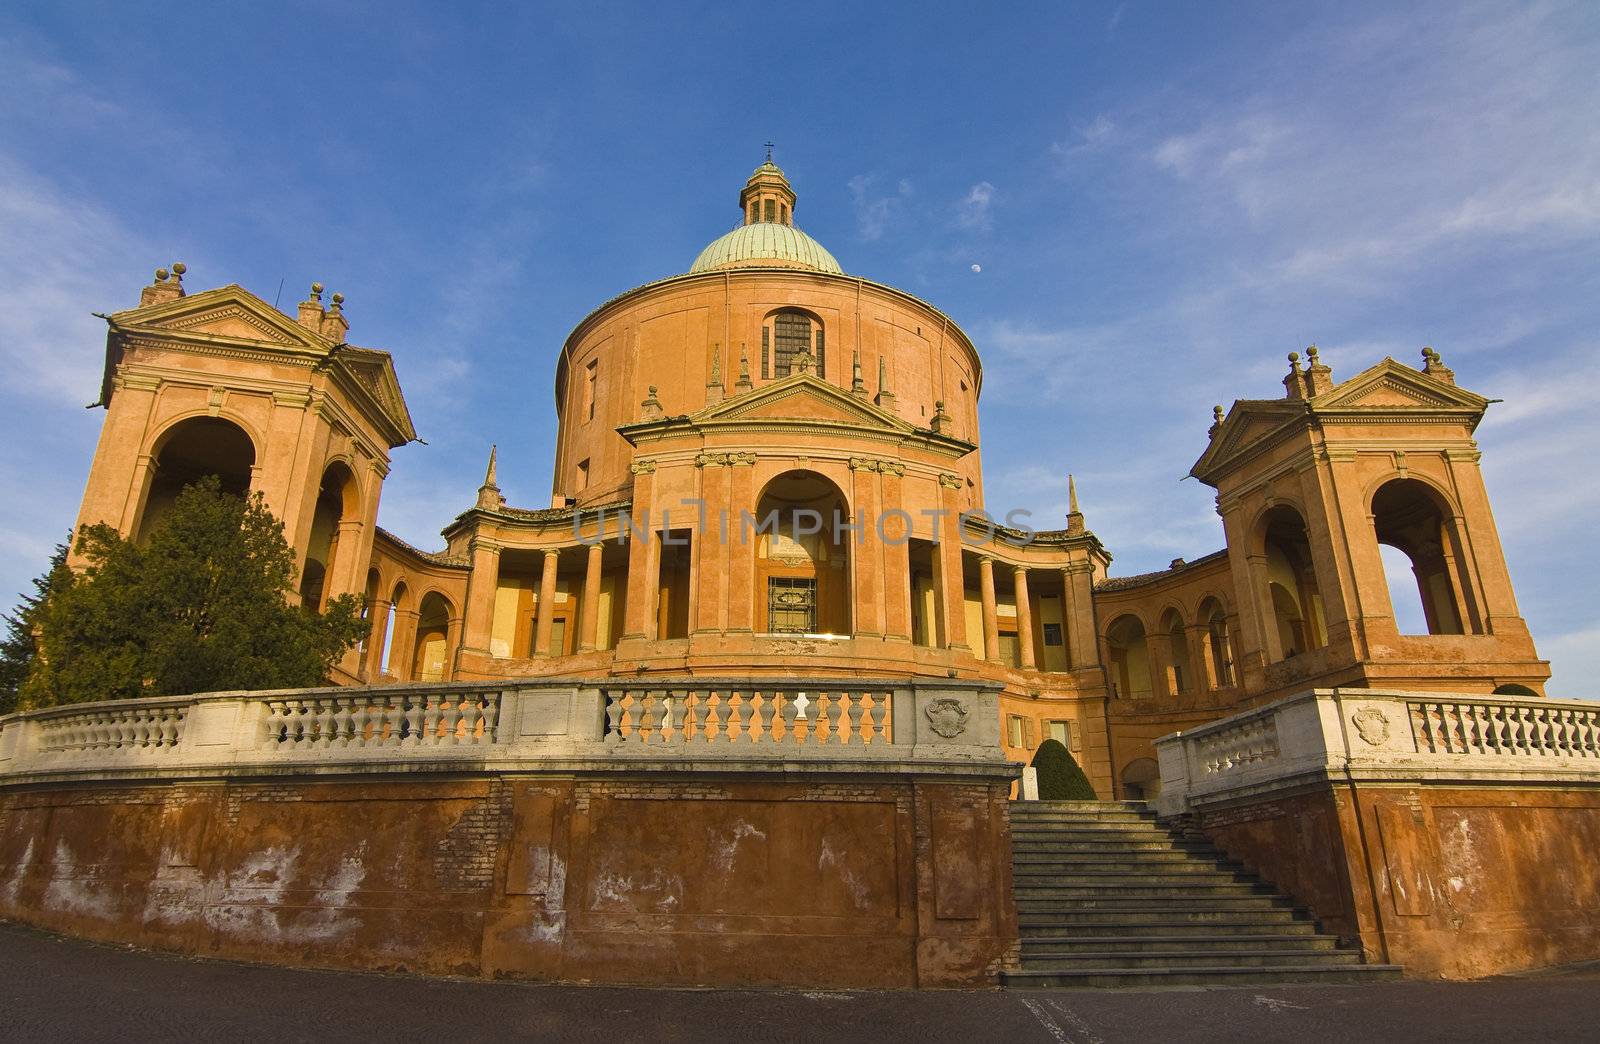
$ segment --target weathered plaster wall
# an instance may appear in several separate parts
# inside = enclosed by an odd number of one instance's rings
[[[1219,846],[1309,906],[1328,928],[1348,940],[1359,939],[1371,958],[1402,964],[1410,976],[1468,978],[1600,957],[1600,865],[1593,856],[1600,847],[1600,790],[1520,787],[1366,786],[1321,788],[1291,796],[1201,812],[1199,825]]]
[[[12,792],[0,800],[0,916],[78,935],[204,955],[315,965],[572,981],[880,987],[989,985],[1016,947],[1004,785],[909,781],[682,781],[469,778],[434,780],[127,786],[109,784]]]

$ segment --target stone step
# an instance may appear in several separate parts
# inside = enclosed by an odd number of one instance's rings
[[[1050,839],[1013,839],[1013,854],[1031,854],[1097,852],[1114,852],[1173,851],[1209,855],[1218,854],[1214,846],[1202,842],[1157,838],[1146,840],[1118,840],[1098,838],[1072,840]]]
[[[1091,825],[1102,824],[1158,824],[1153,815],[1130,811],[1120,811],[1095,814],[1074,812],[1043,811],[1039,812],[1023,812],[1013,811],[1010,818],[1013,825],[1022,824],[1028,825],[1077,824]]]
[[[1295,949],[1240,949],[1221,951],[1208,948],[1150,950],[1141,952],[1103,951],[1024,953],[1021,962],[1023,971],[1073,970],[1113,967],[1118,969],[1139,968],[1183,968],[1305,966],[1323,965],[1331,967],[1361,964],[1361,955],[1353,951],[1303,948]]]
[[[1339,943],[1333,936],[1317,934],[1308,922],[1303,933],[1275,932],[1240,932],[1236,934],[1219,934],[1215,926],[1186,926],[1194,930],[1187,933],[1106,936],[1084,934],[1027,936],[1022,939],[1022,955],[1025,962],[1033,956],[1066,955],[1084,952],[1111,953],[1163,952],[1168,950],[1230,952],[1281,950],[1303,950],[1336,951]]]
[[[1396,980],[1402,970],[1396,965],[1315,965],[1261,967],[1120,968],[1002,972],[1003,985],[1016,988],[1100,988],[1232,985],[1262,985],[1303,982],[1330,983],[1359,983]]]
[[[1189,839],[1174,838],[1170,832],[1159,829],[1128,826],[1102,829],[1078,828],[1055,828],[1044,830],[1012,829],[1012,843],[1024,842],[1033,843],[1062,843],[1095,841],[1105,843],[1121,842],[1126,843],[1157,840],[1171,842]]]
[[[1159,904],[1153,901],[1142,904],[1085,904],[1081,901],[1055,901],[1046,905],[1053,908],[1018,910],[1019,925],[1025,928],[1052,927],[1066,930],[1071,925],[1164,923],[1277,925],[1294,920],[1312,920],[1309,916],[1291,906],[1242,906],[1238,903],[1214,904],[1202,907],[1197,904]]]
[[[1093,883],[1072,879],[1071,883],[1023,884],[1015,886],[1015,898],[1020,902],[1034,902],[1046,900],[1094,898],[1131,901],[1146,899],[1180,900],[1185,899],[1207,900],[1240,897],[1278,897],[1278,892],[1260,882],[1224,880],[1195,884],[1174,876],[1142,882],[1137,878],[1115,878]]]
[[[1032,801],[1012,800],[1007,803],[1012,811],[1034,809],[1088,811],[1130,809],[1149,809],[1149,805],[1142,801],[1108,800],[1042,800]]]
[[[1036,915],[1019,923],[1019,933],[1023,939],[1059,937],[1119,937],[1132,939],[1158,935],[1214,935],[1317,934],[1317,924],[1308,917],[1296,917],[1292,911],[1282,911],[1281,917],[1272,912],[1252,914],[1222,914],[1200,918],[1186,918],[1173,915],[1136,916],[1125,914],[1096,915],[1084,914],[1064,914]]]
[[[1153,860],[1103,857],[1068,861],[1057,858],[1016,861],[1013,866],[1013,876],[1019,882],[1047,877],[1051,879],[1074,875],[1119,874],[1125,875],[1174,874],[1190,875],[1221,872],[1241,874],[1240,868],[1220,859],[1172,860]]]
[[[1139,913],[1158,912],[1180,912],[1198,914],[1224,910],[1251,911],[1296,908],[1292,899],[1273,893],[1233,893],[1194,895],[1174,890],[1172,894],[1134,895],[1123,893],[1095,894],[1048,898],[1018,898],[1017,905],[1018,914],[1058,912],[1086,912],[1091,911]]]

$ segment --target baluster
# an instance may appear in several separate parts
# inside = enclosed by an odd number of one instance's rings
[[[846,693],[829,693],[826,711],[827,729],[823,742],[838,745],[846,742],[846,737],[842,735],[840,724],[844,711],[843,701],[848,698]]]
[[[496,692],[485,696],[485,704],[483,742],[488,743],[495,743],[498,739],[498,718],[501,705],[501,692]]]
[[[699,690],[692,693],[685,693],[688,713],[688,731],[696,742],[709,742],[712,738],[708,723],[711,709],[710,700],[712,694],[710,690]]]
[[[869,697],[865,692],[852,690],[846,694],[848,725],[842,737],[843,743],[861,745],[866,743],[866,737],[861,730],[861,723],[865,713],[865,702]]]
[[[670,709],[670,693],[665,690],[651,693],[650,717],[649,719],[650,733],[646,741],[653,744],[661,744],[666,742],[666,725]]]
[[[781,694],[776,691],[761,692],[752,689],[752,695],[759,698],[760,702],[758,710],[760,725],[757,739],[761,742],[772,742],[776,740],[773,729],[774,721],[777,719]]]
[[[796,701],[796,694],[792,692],[778,689],[775,694],[780,701],[779,713],[784,725],[782,740],[789,743],[800,743],[798,732],[799,707]]]
[[[755,714],[754,692],[741,692],[738,695],[737,717],[738,719],[736,739],[742,742],[754,742],[755,738],[750,731],[751,724]]]
[[[434,693],[422,694],[422,742],[431,746],[437,746],[441,740],[442,705],[438,695]]]
[[[888,700],[888,694],[881,692],[869,692],[866,697],[870,700],[869,716],[871,723],[871,744],[886,742],[885,735],[884,722]]]
[[[670,723],[672,731],[671,742],[678,744],[687,743],[688,735],[685,723],[688,716],[688,705],[691,698],[691,690],[684,690],[670,695]]]
[[[605,727],[604,741],[611,746],[620,743],[622,738],[620,733],[622,710],[621,699],[613,689],[602,689],[602,695],[606,728]]]
[[[732,716],[733,709],[731,701],[732,695],[731,689],[718,693],[714,714],[715,721],[713,739],[725,742],[732,742],[733,737],[729,734],[729,722]]]

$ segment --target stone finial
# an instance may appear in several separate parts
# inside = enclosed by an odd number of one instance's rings
[[[868,398],[868,392],[862,376],[862,369],[860,352],[857,348],[853,351],[852,362],[852,381],[851,394],[856,397],[862,399]]]
[[[745,344],[741,342],[739,362],[739,372],[735,387],[741,391],[750,389],[754,386],[750,378],[748,356]]]
[[[935,405],[935,411],[929,425],[931,431],[941,434],[947,434],[952,423],[952,418],[945,411],[945,400],[936,400]]]
[[[172,274],[174,282],[181,288],[183,275],[187,272],[187,266],[181,262],[174,262],[171,267]]]
[[[1290,372],[1283,380],[1286,390],[1286,398],[1300,399],[1305,397],[1304,375],[1301,369],[1299,352],[1290,352],[1287,357],[1290,364]]]
[[[1444,366],[1440,354],[1431,347],[1424,347],[1421,352],[1424,361],[1423,372],[1427,375],[1444,383],[1455,385],[1455,378],[1454,371]]]
[[[657,386],[649,385],[647,397],[641,402],[641,419],[645,421],[660,420],[664,414],[661,403],[657,397]]]
[[[1067,530],[1069,534],[1078,534],[1085,531],[1085,521],[1079,505],[1074,476],[1070,472],[1068,477],[1069,509],[1067,516]]]
[[[1321,362],[1318,347],[1314,344],[1307,348],[1308,367],[1305,377],[1306,397],[1314,397],[1332,389],[1334,385],[1331,368]]]
[[[342,308],[344,297],[343,293],[336,292],[331,295],[331,305],[325,314],[322,329],[322,334],[337,343],[344,343],[350,325],[348,319],[343,313]]]
[[[495,511],[504,506],[505,501],[497,484],[497,446],[492,444],[484,480],[478,491],[476,507]]]
[[[1213,423],[1210,430],[1210,434],[1215,434],[1216,430],[1221,426],[1224,420],[1224,408],[1220,403],[1213,406]]]
[[[887,364],[885,356],[880,355],[878,361],[878,390],[874,401],[879,407],[892,414],[897,412],[895,395],[890,388],[887,375]]]
[[[324,287],[320,282],[312,282],[310,289],[310,294],[307,299],[299,303],[297,318],[300,324],[318,334],[322,333],[326,314],[322,299]]]
[[[173,266],[176,276],[166,267],[155,269],[153,282],[141,290],[140,307],[145,307],[177,299],[186,295],[181,282],[181,275],[186,268],[179,262]]]

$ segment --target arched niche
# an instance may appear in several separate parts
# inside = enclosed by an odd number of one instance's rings
[[[414,680],[422,682],[448,680],[450,676],[450,651],[448,647],[451,621],[454,615],[453,605],[439,592],[429,592],[420,602],[413,650]]]
[[[850,533],[842,528],[849,519],[849,507],[843,492],[826,477],[811,471],[789,471],[770,481],[758,497],[754,539],[757,571],[755,617],[758,629],[768,633],[851,634],[850,577]]]
[[[340,593],[333,587],[347,570],[347,558],[355,553],[352,543],[342,522],[359,521],[360,514],[358,486],[354,475],[344,461],[333,461],[324,471],[313,515],[300,589],[302,605],[312,611],[320,610],[331,595]]]
[[[1314,566],[1306,524],[1300,513],[1293,506],[1279,505],[1266,512],[1261,523],[1261,544],[1265,559],[1269,619],[1264,621],[1276,638],[1279,661],[1327,645],[1324,603]]]
[[[1461,567],[1462,551],[1450,507],[1430,485],[1415,479],[1394,479],[1377,488],[1370,507],[1396,626],[1402,633],[1467,634],[1472,617],[1471,588]]]
[[[811,355],[813,372],[822,377],[827,375],[826,340],[824,326],[820,318],[812,312],[796,308],[784,308],[771,311],[764,317],[761,332],[761,368],[763,377],[776,379],[788,376],[799,369],[798,357],[803,353]]]
[[[1107,629],[1106,640],[1112,684],[1117,697],[1131,699],[1144,699],[1152,696],[1152,688],[1147,634],[1143,622],[1131,613],[1115,618]]]
[[[252,470],[256,459],[256,449],[250,435],[238,425],[226,419],[206,416],[191,418],[178,422],[161,435],[154,452],[154,472],[134,534],[135,539],[144,542],[170,511],[180,492],[195,481],[208,476],[217,476],[224,493],[244,497],[250,492]]]
[[[1153,758],[1143,757],[1134,760],[1124,767],[1121,774],[1121,780],[1124,797],[1129,800],[1137,800],[1152,802],[1158,798],[1161,790],[1159,768],[1158,764]]]

